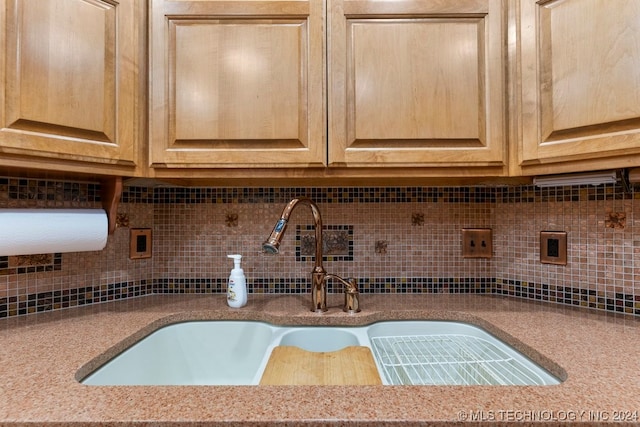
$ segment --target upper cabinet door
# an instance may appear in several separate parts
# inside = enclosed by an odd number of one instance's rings
[[[506,173],[504,79],[506,35],[505,14],[500,0],[466,0],[450,1],[428,0],[330,0],[329,5],[330,27],[329,42],[329,157],[331,165],[364,166],[460,166],[456,173],[473,173],[473,167],[484,167],[487,174]]]
[[[521,96],[521,164],[525,171],[545,173],[559,171],[566,172],[592,169],[640,165],[640,0],[564,0],[542,1],[525,0],[520,3],[521,62],[520,68]]]
[[[150,160],[153,167],[184,168],[266,167],[324,165],[326,157],[324,75],[324,8],[322,0],[211,0],[185,1],[151,0],[150,79]]]
[[[7,48],[0,56],[0,79],[2,86],[0,93],[0,140],[1,164],[28,164],[28,158],[47,168],[55,168],[49,160],[90,162],[112,166],[111,172],[122,166],[131,173],[131,167],[135,166],[139,126],[139,63],[140,45],[145,41],[139,37],[140,25],[144,24],[144,11],[138,2],[131,0],[117,2],[104,0],[0,0],[0,45]],[[90,170],[101,171],[99,164]]]

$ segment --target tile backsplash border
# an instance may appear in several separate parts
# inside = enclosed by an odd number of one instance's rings
[[[223,204],[229,205],[259,203],[284,204],[294,197],[307,196],[322,204],[360,203],[369,204],[402,203],[458,204],[462,206],[478,204],[498,205],[546,204],[551,206],[592,202],[619,203],[640,200],[640,195],[637,191],[625,192],[618,185],[601,187],[584,186],[540,189],[530,186],[506,187],[401,187],[318,188],[297,187],[285,188],[239,188],[125,187],[122,198],[122,206],[135,205],[156,207],[166,205]],[[634,284],[631,292],[618,289],[614,292],[605,292],[601,290],[521,280],[491,274],[486,277],[357,277],[362,293],[478,293],[502,295],[640,316],[640,285]],[[0,298],[0,317],[7,317],[161,293],[226,293],[226,277],[206,278],[155,277],[151,274],[143,279],[122,281],[102,277],[98,283],[74,283],[71,288],[19,294]],[[40,180],[15,177],[0,178],[0,208],[94,207],[99,201],[100,187],[99,183]],[[253,278],[249,286],[249,293],[308,293],[310,288],[309,280],[302,278]],[[51,273],[52,268],[22,266],[13,270],[8,267],[4,270],[0,269],[0,277],[12,282],[20,282],[24,276],[30,281]],[[412,214],[412,225],[416,225],[416,214]],[[492,223],[499,222],[494,212]],[[57,257],[56,266],[63,262]]]

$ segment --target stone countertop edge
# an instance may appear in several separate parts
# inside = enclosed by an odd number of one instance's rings
[[[457,294],[459,295],[362,294],[363,312],[351,316],[340,310],[342,295],[329,295],[329,313],[319,314],[309,311],[310,297],[304,294],[250,295],[249,304],[240,310],[227,307],[224,295],[157,295],[0,320],[0,426],[178,426],[347,425],[370,426],[414,425],[444,426],[455,425],[601,425],[605,423],[640,426],[640,318],[500,296]],[[536,386],[86,386],[77,381],[122,350],[162,326],[185,320],[259,320],[278,325],[365,325],[384,320],[453,320],[477,325],[505,341],[565,381],[558,385]]]

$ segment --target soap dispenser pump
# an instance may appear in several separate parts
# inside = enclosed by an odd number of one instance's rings
[[[239,308],[245,306],[247,302],[246,278],[243,270],[241,267],[241,263],[242,255],[238,254],[234,254],[227,257],[234,260],[234,267],[231,271],[229,278],[227,292],[227,302],[230,307],[235,308]]]

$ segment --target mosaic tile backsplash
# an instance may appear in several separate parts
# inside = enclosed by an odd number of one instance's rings
[[[537,189],[530,186],[506,187],[281,188],[221,188],[125,187],[118,215],[120,224],[102,252],[47,254],[25,257],[0,257],[0,318],[159,293],[224,293],[232,264],[226,254],[241,253],[250,294],[255,293],[309,293],[309,277],[313,264],[315,238],[309,209],[302,205],[293,213],[278,255],[264,255],[260,249],[286,204],[292,197],[307,196],[317,202],[323,215],[325,253],[322,261],[328,272],[357,279],[361,293],[484,293],[539,300],[640,316],[640,236],[640,191],[636,189],[626,193],[618,185]],[[0,208],[99,208],[100,184],[0,177]],[[465,258],[461,257],[461,228],[492,228],[494,252],[491,259]],[[541,264],[538,238],[541,231],[566,231],[568,235],[568,265]],[[151,259],[129,260],[129,228],[151,228],[153,233],[153,255]]]

